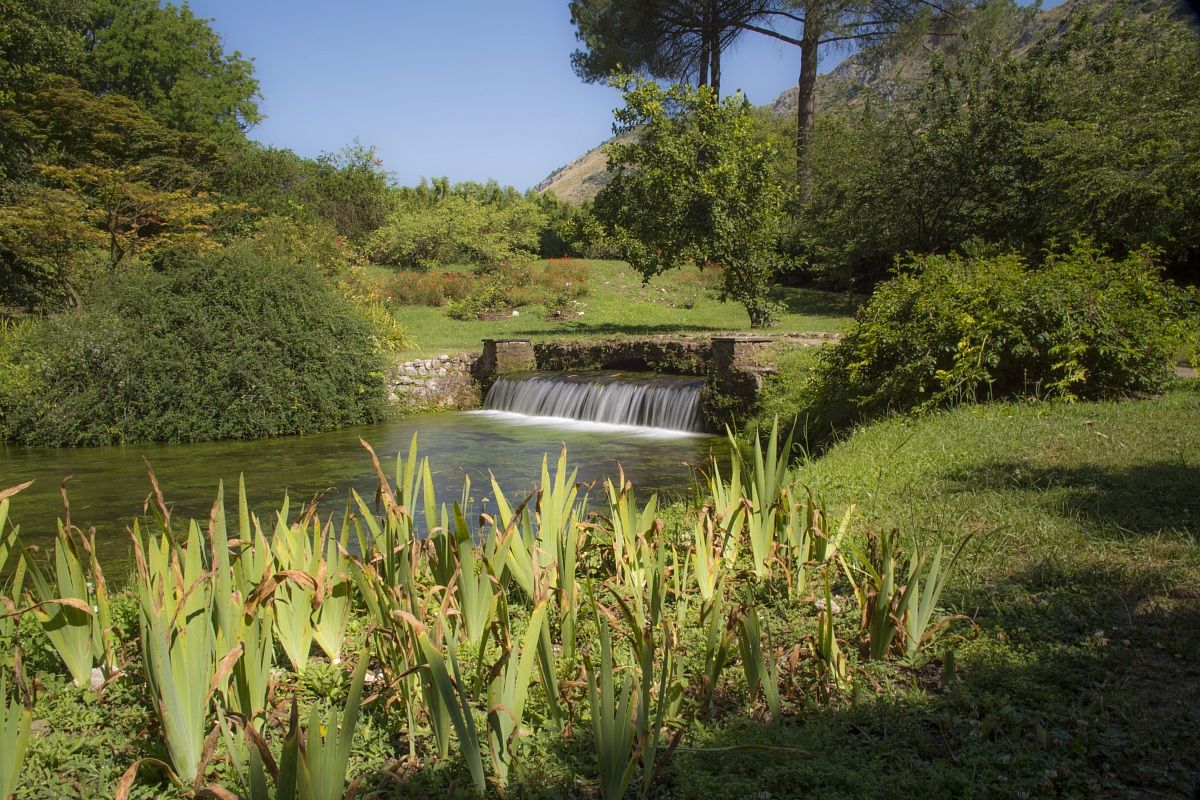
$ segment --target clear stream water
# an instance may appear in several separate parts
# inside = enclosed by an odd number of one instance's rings
[[[320,508],[325,515],[341,509],[353,487],[370,503],[378,484],[368,454],[358,442],[360,437],[373,445],[391,479],[397,452],[407,455],[410,438],[417,433],[419,452],[430,459],[439,501],[449,503],[460,498],[465,478],[469,475],[478,513],[489,490],[489,468],[507,494],[522,498],[538,481],[543,454],[550,454],[552,464],[565,443],[569,465],[579,467],[578,481],[590,482],[616,475],[619,463],[644,498],[653,490],[664,498],[682,498],[692,485],[692,467],[705,464],[710,451],[727,461],[729,448],[723,438],[667,430],[556,419],[540,419],[499,410],[415,416],[394,422],[300,437],[177,445],[142,445],[65,449],[0,447],[0,489],[34,478],[35,484],[12,499],[10,517],[27,543],[44,545],[53,539],[56,518],[63,514],[58,485],[66,478],[73,523],[85,529],[94,526],[103,563],[115,565],[127,563],[129,548],[128,528],[151,492],[144,461],[151,462],[173,515],[207,519],[220,480],[225,482],[228,510],[235,512],[238,476],[243,473],[250,502],[265,522],[288,492],[294,510],[318,493],[328,492]]]

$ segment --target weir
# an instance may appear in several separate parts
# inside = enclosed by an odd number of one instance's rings
[[[701,392],[705,382],[701,377],[607,371],[591,372],[523,372],[506,374],[496,379],[487,394],[484,405],[487,410],[511,412],[533,417],[548,417],[699,433],[704,431],[701,409]]]

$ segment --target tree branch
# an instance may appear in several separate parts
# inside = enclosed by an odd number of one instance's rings
[[[738,24],[738,28],[758,33],[785,42],[794,46],[799,46],[802,44],[801,40],[786,35],[772,29],[759,26],[743,22]]]

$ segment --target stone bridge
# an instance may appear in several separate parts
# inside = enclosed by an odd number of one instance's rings
[[[443,356],[406,362],[393,368],[388,377],[389,401],[427,408],[464,408],[477,406],[492,383],[504,373],[534,370],[573,371],[602,369],[658,372],[706,376],[705,407],[709,417],[736,415],[753,407],[767,377],[775,368],[768,352],[783,348],[821,345],[841,338],[839,334],[808,333],[765,336],[743,335],[655,337],[537,342],[524,339],[484,339],[482,355]]]

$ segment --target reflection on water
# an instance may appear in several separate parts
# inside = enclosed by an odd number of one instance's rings
[[[310,436],[238,442],[61,449],[0,447],[0,489],[35,478],[35,485],[13,498],[10,519],[20,525],[24,540],[41,545],[50,541],[62,509],[57,487],[67,476],[73,523],[96,528],[98,547],[106,563],[125,561],[129,550],[125,528],[141,511],[150,489],[144,461],[151,462],[173,515],[207,518],[219,481],[224,480],[231,512],[239,474],[244,475],[250,501],[261,516],[276,508],[286,491],[293,499],[293,508],[317,494],[329,491],[320,508],[325,514],[342,507],[351,487],[370,500],[378,484],[368,455],[358,442],[360,437],[372,443],[390,479],[397,452],[407,454],[410,438],[417,433],[420,453],[429,458],[440,503],[458,499],[469,475],[478,510],[488,487],[488,471],[493,472],[506,493],[521,495],[536,485],[544,453],[554,459],[565,443],[570,465],[579,469],[578,480],[587,483],[616,475],[619,463],[644,498],[652,491],[679,498],[691,487],[691,466],[703,464],[711,451],[726,459],[728,447],[722,438],[565,421],[519,419],[507,414],[449,413],[408,418],[395,422]]]

